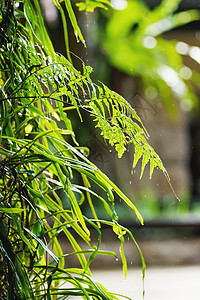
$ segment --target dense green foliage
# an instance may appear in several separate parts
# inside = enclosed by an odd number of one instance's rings
[[[93,164],[87,159],[88,149],[79,145],[68,114],[69,110],[75,110],[82,121],[81,111],[86,109],[106,141],[117,150],[120,158],[129,145],[133,144],[135,148],[133,167],[142,159],[141,177],[146,165],[150,162],[150,177],[155,167],[167,174],[160,159],[147,142],[148,135],[140,119],[133,108],[120,96],[103,85],[99,86],[94,85],[90,78],[91,68],[83,65],[83,72],[77,71],[71,63],[69,53],[67,58],[55,53],[45,27],[38,0],[6,1],[0,3],[0,155],[0,299],[64,299],[71,295],[86,299],[119,299],[91,278],[90,265],[97,254],[117,256],[112,252],[99,250],[101,239],[101,222],[111,226],[120,240],[120,250],[125,277],[127,272],[127,265],[123,249],[124,235],[128,233],[140,252],[131,232],[119,225],[115,207],[115,193],[134,210],[139,220],[143,223],[141,216],[131,201]],[[61,14],[63,22],[66,46],[68,50],[66,21],[61,4],[65,5],[77,38],[84,42],[73,11],[70,1],[55,1],[54,2]],[[93,205],[93,201],[101,201],[110,218],[107,220],[99,220]],[[61,232],[65,235],[66,242],[71,244],[73,252],[64,254],[57,239]],[[65,268],[65,257],[76,255],[80,264],[80,268]],[[81,213],[81,204],[86,200],[93,214],[93,219],[89,219]],[[88,244],[88,250],[82,250],[72,233],[73,231]],[[98,244],[92,243],[88,224],[98,232]],[[89,10],[96,6],[103,6],[108,1],[89,1]],[[103,197],[91,190],[91,182],[102,190]],[[65,209],[64,201],[70,202],[70,208]],[[140,251],[144,273],[145,264]],[[78,185],[75,179],[78,175],[80,179]]]

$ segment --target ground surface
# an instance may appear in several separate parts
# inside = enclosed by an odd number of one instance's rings
[[[199,266],[173,267],[147,268],[145,282],[145,295],[144,300],[200,300],[200,286],[199,282],[200,278],[200,264]],[[142,291],[143,291],[141,269],[129,269],[128,273],[128,277],[126,281],[123,278],[122,271],[118,269],[114,270],[110,270],[100,271],[96,270],[93,272],[93,276],[96,281],[100,282],[106,286],[111,291],[118,293],[122,293],[129,297],[133,300],[143,300]],[[69,299],[78,300],[77,297]]]

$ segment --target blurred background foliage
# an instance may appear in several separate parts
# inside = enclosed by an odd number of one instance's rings
[[[105,50],[112,65],[129,75],[140,77],[142,88],[145,92],[146,98],[154,98],[156,94],[161,98],[169,114],[173,114],[176,107],[176,103],[174,98],[178,98],[187,111],[197,106],[197,100],[193,92],[194,91],[188,81],[189,79],[194,81],[191,70],[184,67],[182,56],[180,54],[184,45],[175,41],[167,41],[162,35],[166,32],[183,25],[196,20],[200,17],[197,10],[189,10],[182,12],[176,12],[180,0],[177,1],[164,1],[151,11],[143,1],[133,1],[125,2],[126,7],[122,10],[118,10],[108,16],[108,21],[105,28],[105,36],[100,40]],[[192,56],[194,51],[188,47],[188,54]]]

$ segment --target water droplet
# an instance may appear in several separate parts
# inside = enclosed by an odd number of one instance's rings
[[[78,32],[79,31],[75,30],[75,35],[78,40]]]
[[[147,36],[146,37],[145,36],[143,40],[143,44],[146,48],[150,49],[153,49],[157,44],[157,42],[155,38],[151,36]]]
[[[131,266],[133,263],[133,261],[131,261]]]
[[[189,46],[185,43],[183,42],[178,42],[176,45],[176,50],[179,54],[186,55],[187,54],[189,50]]]
[[[156,98],[158,94],[158,90],[153,86],[148,86],[145,90],[145,94],[148,98],[152,99]]]
[[[118,258],[116,258],[116,261],[118,261]]]
[[[20,4],[21,3],[17,2],[14,4],[15,8],[18,8]]]
[[[110,152],[112,152],[111,148],[109,151]]]
[[[123,10],[127,7],[128,3],[127,0],[111,0],[111,4],[114,9],[119,10]]]

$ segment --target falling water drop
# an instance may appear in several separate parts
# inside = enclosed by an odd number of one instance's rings
[[[78,43],[80,42],[78,32],[76,29],[75,32],[74,31],[76,39]]]

